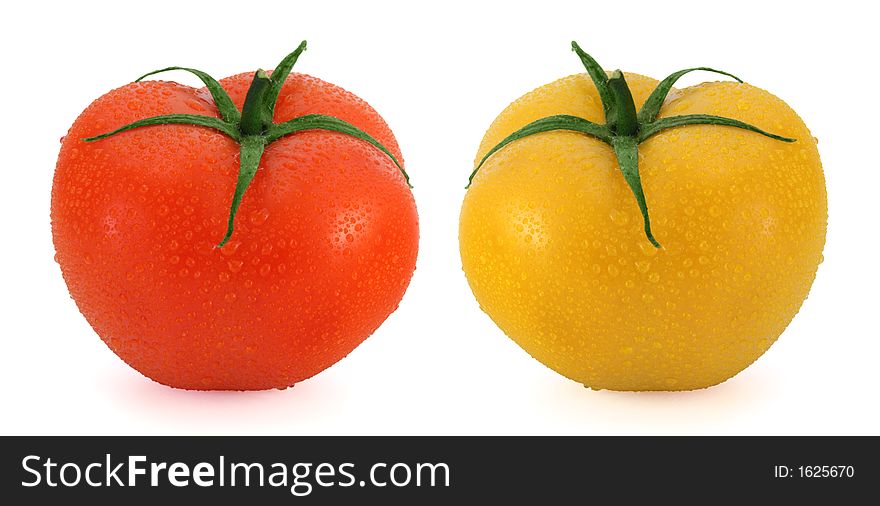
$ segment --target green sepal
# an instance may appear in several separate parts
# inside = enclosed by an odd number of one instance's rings
[[[230,97],[222,87],[218,81],[208,74],[200,70],[183,67],[173,66],[147,73],[135,80],[135,82],[139,82],[146,78],[154,75],[160,73],[177,70],[185,71],[193,74],[201,80],[211,95],[222,119],[227,122],[232,123],[237,123],[240,119],[240,113]]]
[[[487,152],[480,161],[469,177],[467,188],[471,186],[474,177],[488,158],[511,142],[539,133],[561,130],[580,133],[591,136],[610,144],[612,136],[610,131],[606,126],[597,124],[581,118],[569,115],[556,115],[543,118],[530,123],[509,135]]]
[[[592,80],[598,92],[606,119],[613,106],[613,97],[611,91],[608,86],[608,76],[604,69],[588,54],[582,50],[575,40],[571,42],[572,49],[579,57]]]
[[[638,140],[631,136],[617,136],[612,139],[611,145],[615,153],[618,163],[620,169],[626,182],[630,188],[637,202],[637,204],[643,217],[644,231],[649,241],[657,248],[661,247],[657,240],[655,239],[651,230],[650,221],[646,199],[642,185],[638,165]]]
[[[696,67],[681,70],[671,74],[660,82],[642,106],[638,113],[638,121],[643,124],[651,122],[655,120],[669,93],[677,80],[688,73],[695,71],[705,71],[720,74],[732,78],[740,83],[744,82],[736,76],[727,72],[706,67]]]
[[[297,48],[283,59],[276,67],[270,76],[271,84],[264,98],[265,102],[265,106],[270,112],[274,114],[275,106],[281,90],[292,69],[299,57],[307,49],[307,43],[304,39]]]
[[[262,136],[246,136],[241,139],[240,146],[240,162],[239,173],[229,213],[226,233],[223,238],[217,246],[219,248],[225,245],[232,236],[234,229],[234,221],[241,203],[243,196],[253,179],[259,166],[263,152],[267,144],[265,140]]]
[[[389,157],[397,167],[403,176],[407,185],[412,188],[409,182],[409,176],[394,154],[390,152],[387,148],[374,138],[359,128],[343,120],[330,116],[318,114],[309,114],[292,119],[287,122],[271,125],[265,137],[268,144],[282,137],[305,130],[321,130],[337,132],[353,137],[371,144]]]
[[[137,128],[141,127],[170,124],[189,125],[212,128],[230,137],[238,142],[240,137],[238,132],[234,125],[229,124],[218,118],[210,116],[183,114],[170,114],[147,118],[133,122],[110,132],[95,136],[82,139],[86,142],[91,142],[107,138],[113,135]]]
[[[735,119],[711,115],[701,114],[695,114],[666,117],[642,126],[639,135],[639,142],[643,142],[652,136],[666,129],[691,125],[713,125],[733,127],[757,133],[776,140],[791,143],[797,140],[767,132],[757,127]]]

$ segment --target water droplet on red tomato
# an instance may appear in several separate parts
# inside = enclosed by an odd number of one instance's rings
[[[196,101],[191,99],[187,99],[185,102],[186,105],[192,109],[196,111],[205,111],[205,108],[200,104]]]
[[[222,256],[233,256],[241,244],[241,241],[233,240],[228,242],[220,248]]]
[[[206,255],[211,254],[215,246],[207,241],[200,241],[196,246],[196,252],[201,255]]]
[[[266,208],[261,208],[263,209],[253,211],[250,213],[249,220],[252,225],[257,226],[263,225],[267,220],[269,216],[269,210]]]

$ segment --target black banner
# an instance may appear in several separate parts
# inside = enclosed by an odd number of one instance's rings
[[[841,505],[876,498],[880,472],[878,438],[863,437],[223,437],[3,437],[2,494],[26,504],[53,504],[62,501],[87,501],[91,504],[154,504],[158,501],[256,504],[336,504],[351,500],[391,504],[471,503],[477,501],[529,503],[627,504],[641,500],[703,504],[727,503],[735,499],[752,500],[762,504],[770,500],[825,499]]]

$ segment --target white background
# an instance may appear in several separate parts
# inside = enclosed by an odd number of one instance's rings
[[[741,2],[517,2],[278,2],[187,3],[152,1],[102,4],[6,2],[0,20],[3,173],[0,256],[0,306],[2,310],[0,434],[878,434],[878,287],[877,150],[877,16],[867,2],[835,2],[831,8],[809,7],[809,3]],[[568,47],[574,38],[608,69],[621,68],[659,78],[681,68],[706,64],[727,70],[781,97],[797,110],[818,138],[828,184],[830,217],[825,259],[807,302],[779,341],[748,370],[718,387],[690,393],[620,393],[591,391],[552,372],[520,350],[479,310],[461,271],[457,243],[457,217],[475,150],[488,124],[511,101],[535,87],[584,69]],[[341,85],[369,101],[395,130],[413,180],[421,224],[420,254],[414,279],[398,311],[371,337],[342,362],[289,390],[251,393],[202,393],[174,390],[148,381],[115,357],[90,328],[69,297],[53,255],[49,219],[50,187],[61,135],[93,99],[151,69],[174,65],[194,66],[219,77],[273,65],[305,38],[310,46],[295,69]],[[692,75],[681,82],[688,86],[707,76]],[[197,85],[186,74],[166,77]]]

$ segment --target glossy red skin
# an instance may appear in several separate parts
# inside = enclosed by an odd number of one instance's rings
[[[144,127],[87,144],[80,139],[107,132],[141,118],[173,113],[219,115],[208,92],[170,82],[150,81],[126,85],[99,98],[82,113],[63,140],[53,184],[51,214],[56,257],[72,297],[85,317],[106,344],[129,365],[159,383],[179,388],[248,390],[288,387],[321,371],[350,353],[396,309],[414,272],[418,243],[418,221],[414,199],[397,167],[385,154],[363,141],[336,132],[310,131],[287,136],[267,147],[258,170],[242,202],[231,241],[221,249],[214,248],[223,236],[238,172],[238,144],[221,134],[202,127],[175,125]],[[397,141],[381,117],[362,100],[336,86],[303,74],[290,74],[276,106],[275,122],[317,112],[346,120],[375,137],[402,161]],[[220,81],[240,110],[253,74],[248,72]]]

